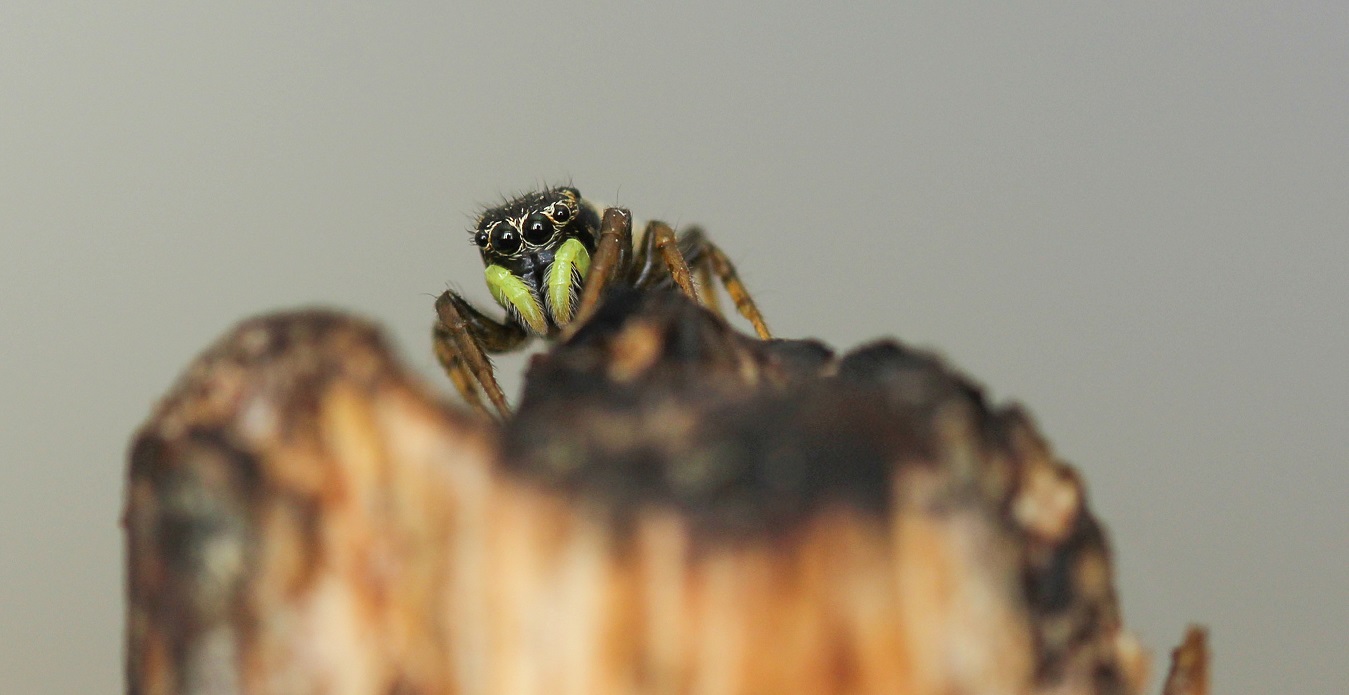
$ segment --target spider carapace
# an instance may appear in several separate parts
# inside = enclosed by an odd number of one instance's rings
[[[726,256],[695,226],[676,234],[669,225],[655,220],[646,224],[642,236],[634,241],[631,213],[621,208],[603,208],[585,200],[574,187],[556,187],[524,194],[483,211],[472,231],[472,242],[479,248],[490,293],[507,312],[503,321],[490,317],[452,291],[447,290],[435,301],[438,319],[433,332],[437,357],[463,398],[481,412],[489,413],[479,394],[484,392],[502,419],[511,413],[486,355],[519,349],[536,336],[551,339],[565,337],[591,315],[606,288],[616,283],[642,289],[672,284],[692,298],[719,312],[712,277],[719,279],[739,310],[763,340],[771,337],[761,315]]]

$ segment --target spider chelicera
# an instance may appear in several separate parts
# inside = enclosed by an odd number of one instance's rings
[[[536,336],[548,339],[565,338],[586,321],[596,308],[605,289],[617,283],[641,289],[671,285],[720,314],[711,278],[715,275],[761,339],[771,338],[765,322],[728,258],[695,226],[678,233],[661,221],[648,222],[641,238],[634,243],[631,214],[626,208],[602,208],[583,199],[575,187],[557,187],[525,194],[483,211],[473,231],[473,241],[479,248],[490,293],[507,312],[503,321],[484,314],[454,291],[447,290],[435,301],[438,319],[433,332],[436,355],[460,394],[477,410],[490,415],[479,394],[484,392],[503,420],[511,413],[486,354],[517,350]]]

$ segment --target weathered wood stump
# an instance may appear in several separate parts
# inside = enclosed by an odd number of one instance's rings
[[[446,405],[396,361],[375,326],[338,313],[307,312],[266,316],[242,323],[196,361],[136,435],[131,451],[125,523],[128,547],[128,693],[172,693],[1137,693],[1144,683],[1145,654],[1121,625],[1108,549],[1076,472],[1057,460],[1022,410],[990,407],[977,387],[930,355],[884,341],[839,357],[815,341],[754,341],[675,294],[615,295],[573,340],[534,360],[518,414],[502,429]]]

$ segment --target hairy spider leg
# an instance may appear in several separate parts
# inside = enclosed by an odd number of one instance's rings
[[[664,222],[652,221],[646,225],[640,245],[636,250],[633,266],[629,272],[628,281],[631,286],[638,288],[650,288],[671,282],[691,298],[701,303],[700,295],[692,281],[691,265],[673,231]]]
[[[453,291],[447,290],[436,300],[438,322],[433,331],[433,339],[438,360],[463,398],[479,412],[492,416],[480,398],[480,390],[485,393],[503,420],[509,416],[510,410],[503,392],[495,378],[493,368],[485,353],[505,352],[520,348],[530,340],[531,334],[509,314],[504,321],[498,321],[482,313]]]
[[[648,225],[646,235],[637,254],[630,280],[634,287],[650,287],[673,278],[683,291],[718,314],[723,315],[711,280],[714,275],[719,279],[741,315],[750,322],[761,339],[772,339],[762,315],[729,259],[722,250],[710,241],[700,227],[688,227],[677,235],[677,245],[669,243],[673,233],[665,223],[654,222]],[[695,289],[685,285],[680,278],[688,278],[690,268],[698,275],[698,285]]]
[[[584,324],[596,307],[606,287],[613,282],[620,279],[636,287],[646,287],[661,279],[670,279],[687,297],[701,304],[700,294],[695,288],[690,270],[673,229],[663,222],[651,221],[646,225],[641,249],[634,252],[633,247],[630,212],[620,208],[609,208],[604,214],[595,253],[577,314],[578,318],[564,334],[564,339],[569,337],[579,325]]]
[[[438,320],[433,329],[433,345],[435,354],[444,371],[450,379],[458,393],[474,410],[489,418],[493,416],[481,399],[480,392],[475,378],[463,359],[451,333]]]
[[[694,288],[691,271],[684,255],[681,250],[674,230],[663,222],[653,221],[647,224],[644,236],[645,244],[649,258],[654,251],[662,262],[670,277],[682,292],[695,302],[699,302],[699,294]]]
[[[629,274],[633,259],[633,250],[631,226],[631,213],[626,209],[610,207],[604,211],[589,269],[585,279],[580,300],[572,320],[562,332],[562,340],[568,339],[587,322],[598,306],[604,290],[616,279],[625,278]]]
[[[715,288],[711,286],[711,276],[716,275],[734,303],[738,313],[751,323],[760,339],[769,340],[772,336],[760,311],[738,274],[733,264],[722,250],[708,239],[704,231],[696,226],[681,231],[678,239],[680,252],[699,276],[704,304],[721,315],[716,296]]]
[[[692,268],[696,278],[696,287],[699,291],[702,303],[719,316],[725,316],[720,305],[720,300],[714,285],[713,273],[707,263],[693,263]]]

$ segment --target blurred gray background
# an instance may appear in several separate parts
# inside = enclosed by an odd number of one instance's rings
[[[75,3],[9,0],[0,9],[0,558],[0,690],[19,693],[121,692],[122,552],[118,521],[127,438],[188,361],[239,318],[271,309],[323,303],[379,318],[394,334],[406,358],[449,392],[428,351],[433,296],[450,285],[490,304],[467,230],[478,204],[541,183],[572,181],[589,197],[630,206],[638,216],[704,224],[738,264],[776,332],[849,346],[885,334],[937,349],[988,386],[995,398],[1027,402],[1062,456],[1080,466],[1115,542],[1126,618],[1157,656],[1156,672],[1190,620],[1211,625],[1218,693],[1349,693],[1349,434],[1349,25],[1349,5],[1341,1],[990,5],[679,4],[327,3]]]

